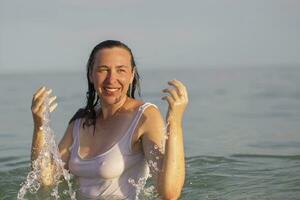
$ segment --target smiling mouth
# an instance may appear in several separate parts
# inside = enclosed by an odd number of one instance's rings
[[[115,92],[119,90],[120,88],[106,87],[104,87],[104,90],[109,93]]]

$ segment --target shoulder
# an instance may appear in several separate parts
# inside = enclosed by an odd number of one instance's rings
[[[143,106],[147,106],[146,107],[143,113],[143,117],[147,117],[149,119],[155,119],[160,117],[161,115],[161,113],[158,107],[154,104],[147,102],[148,103],[144,103]]]
[[[75,126],[77,120],[79,119],[83,119],[85,115],[85,109],[81,108],[79,108],[75,113],[71,119],[70,120],[66,129],[63,139],[72,140],[73,140],[73,130]],[[80,120],[80,124],[82,124],[82,121],[85,121],[83,120]]]
[[[83,108],[79,108],[75,113],[71,119],[70,118],[69,125],[77,119],[82,118],[86,115],[86,110]]]
[[[144,131],[142,132],[146,133],[150,133],[158,131],[158,129],[163,129],[164,125],[164,120],[160,111],[158,107],[154,104],[149,104],[148,102],[148,104],[144,111],[142,115],[142,120],[143,122],[142,126]]]
[[[73,131],[75,124],[75,120],[74,120],[70,122],[67,127],[63,138],[62,140],[66,139],[67,140],[73,140]]]

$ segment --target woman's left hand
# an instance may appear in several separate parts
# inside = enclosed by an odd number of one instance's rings
[[[177,80],[173,80],[168,82],[169,85],[174,86],[174,88],[167,88],[162,91],[165,93],[169,93],[170,95],[162,97],[162,99],[167,101],[169,105],[167,117],[167,121],[172,120],[178,121],[181,122],[183,115],[184,112],[188,103],[188,97],[187,90],[185,86],[183,83]]]

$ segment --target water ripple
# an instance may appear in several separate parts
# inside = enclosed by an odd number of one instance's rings
[[[231,157],[240,158],[270,158],[285,159],[300,160],[300,155],[272,155],[256,154],[235,154],[231,155]]]
[[[186,158],[186,179],[181,198],[183,200],[214,199],[250,199],[297,200],[300,195],[300,155],[278,155],[235,154],[228,156],[196,156]],[[2,159],[9,165],[16,161],[15,169],[11,169],[0,173],[0,199],[15,199],[20,184],[24,179],[29,168],[20,166],[30,161],[21,160],[19,157],[10,158],[6,157]]]

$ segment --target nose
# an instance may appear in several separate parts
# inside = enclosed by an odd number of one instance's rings
[[[115,74],[114,70],[109,70],[107,75],[106,78],[106,83],[114,83],[116,81],[117,77],[116,72]]]

